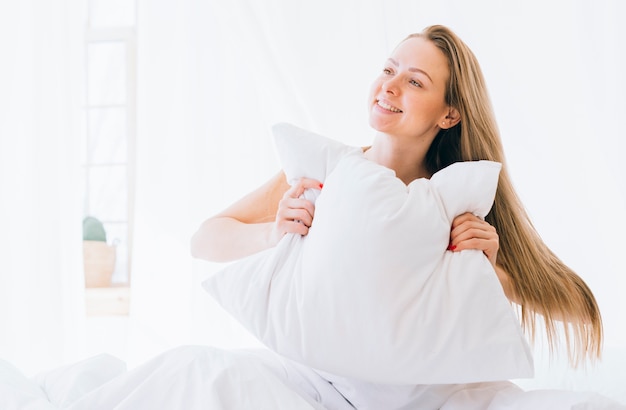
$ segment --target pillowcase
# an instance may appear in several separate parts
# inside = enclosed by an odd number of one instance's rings
[[[361,150],[285,124],[274,127],[275,142],[284,170],[290,182],[304,176],[320,179],[325,185],[317,197],[314,221],[307,236],[288,234],[275,247],[237,261],[203,282],[203,287],[231,314],[271,349],[289,358],[322,371],[375,383],[410,384],[466,383],[532,376],[532,358],[518,321],[487,258],[478,250],[447,252],[452,219],[466,211],[484,217],[492,206],[501,165],[495,162],[481,161],[456,163],[438,172],[429,179],[416,179],[406,186],[391,170],[365,158]]]

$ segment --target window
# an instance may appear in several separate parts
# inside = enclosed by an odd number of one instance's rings
[[[130,265],[132,250],[134,155],[136,132],[136,0],[88,0],[85,52],[86,85],[85,106],[85,131],[83,140],[84,198],[84,216],[91,225],[84,225],[84,248],[86,283],[87,287],[106,287],[129,288],[131,278]],[[87,226],[93,228],[96,223],[96,231],[103,228],[106,236],[90,236]]]

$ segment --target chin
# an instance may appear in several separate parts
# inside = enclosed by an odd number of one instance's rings
[[[384,124],[380,119],[373,118],[371,115],[369,119],[369,124],[371,128],[377,131],[382,133],[386,133],[390,131],[391,129],[388,125]]]
[[[384,125],[380,118],[377,118],[376,114],[372,112],[371,111],[368,120],[368,122],[371,128],[375,129],[374,130],[382,132],[382,128],[384,128]]]

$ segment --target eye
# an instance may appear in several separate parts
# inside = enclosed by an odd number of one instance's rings
[[[414,80],[410,80],[410,83],[415,86],[421,88],[422,88],[422,86],[418,81]]]
[[[393,74],[393,70],[392,69],[387,67],[383,69],[383,73],[387,75],[391,75]]]

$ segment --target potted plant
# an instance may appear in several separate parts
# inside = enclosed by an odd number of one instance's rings
[[[115,268],[116,254],[115,246],[107,244],[106,232],[101,221],[92,216],[88,216],[83,219],[83,256],[85,280],[85,286],[89,288],[96,287],[107,287],[111,285],[111,279]]]

